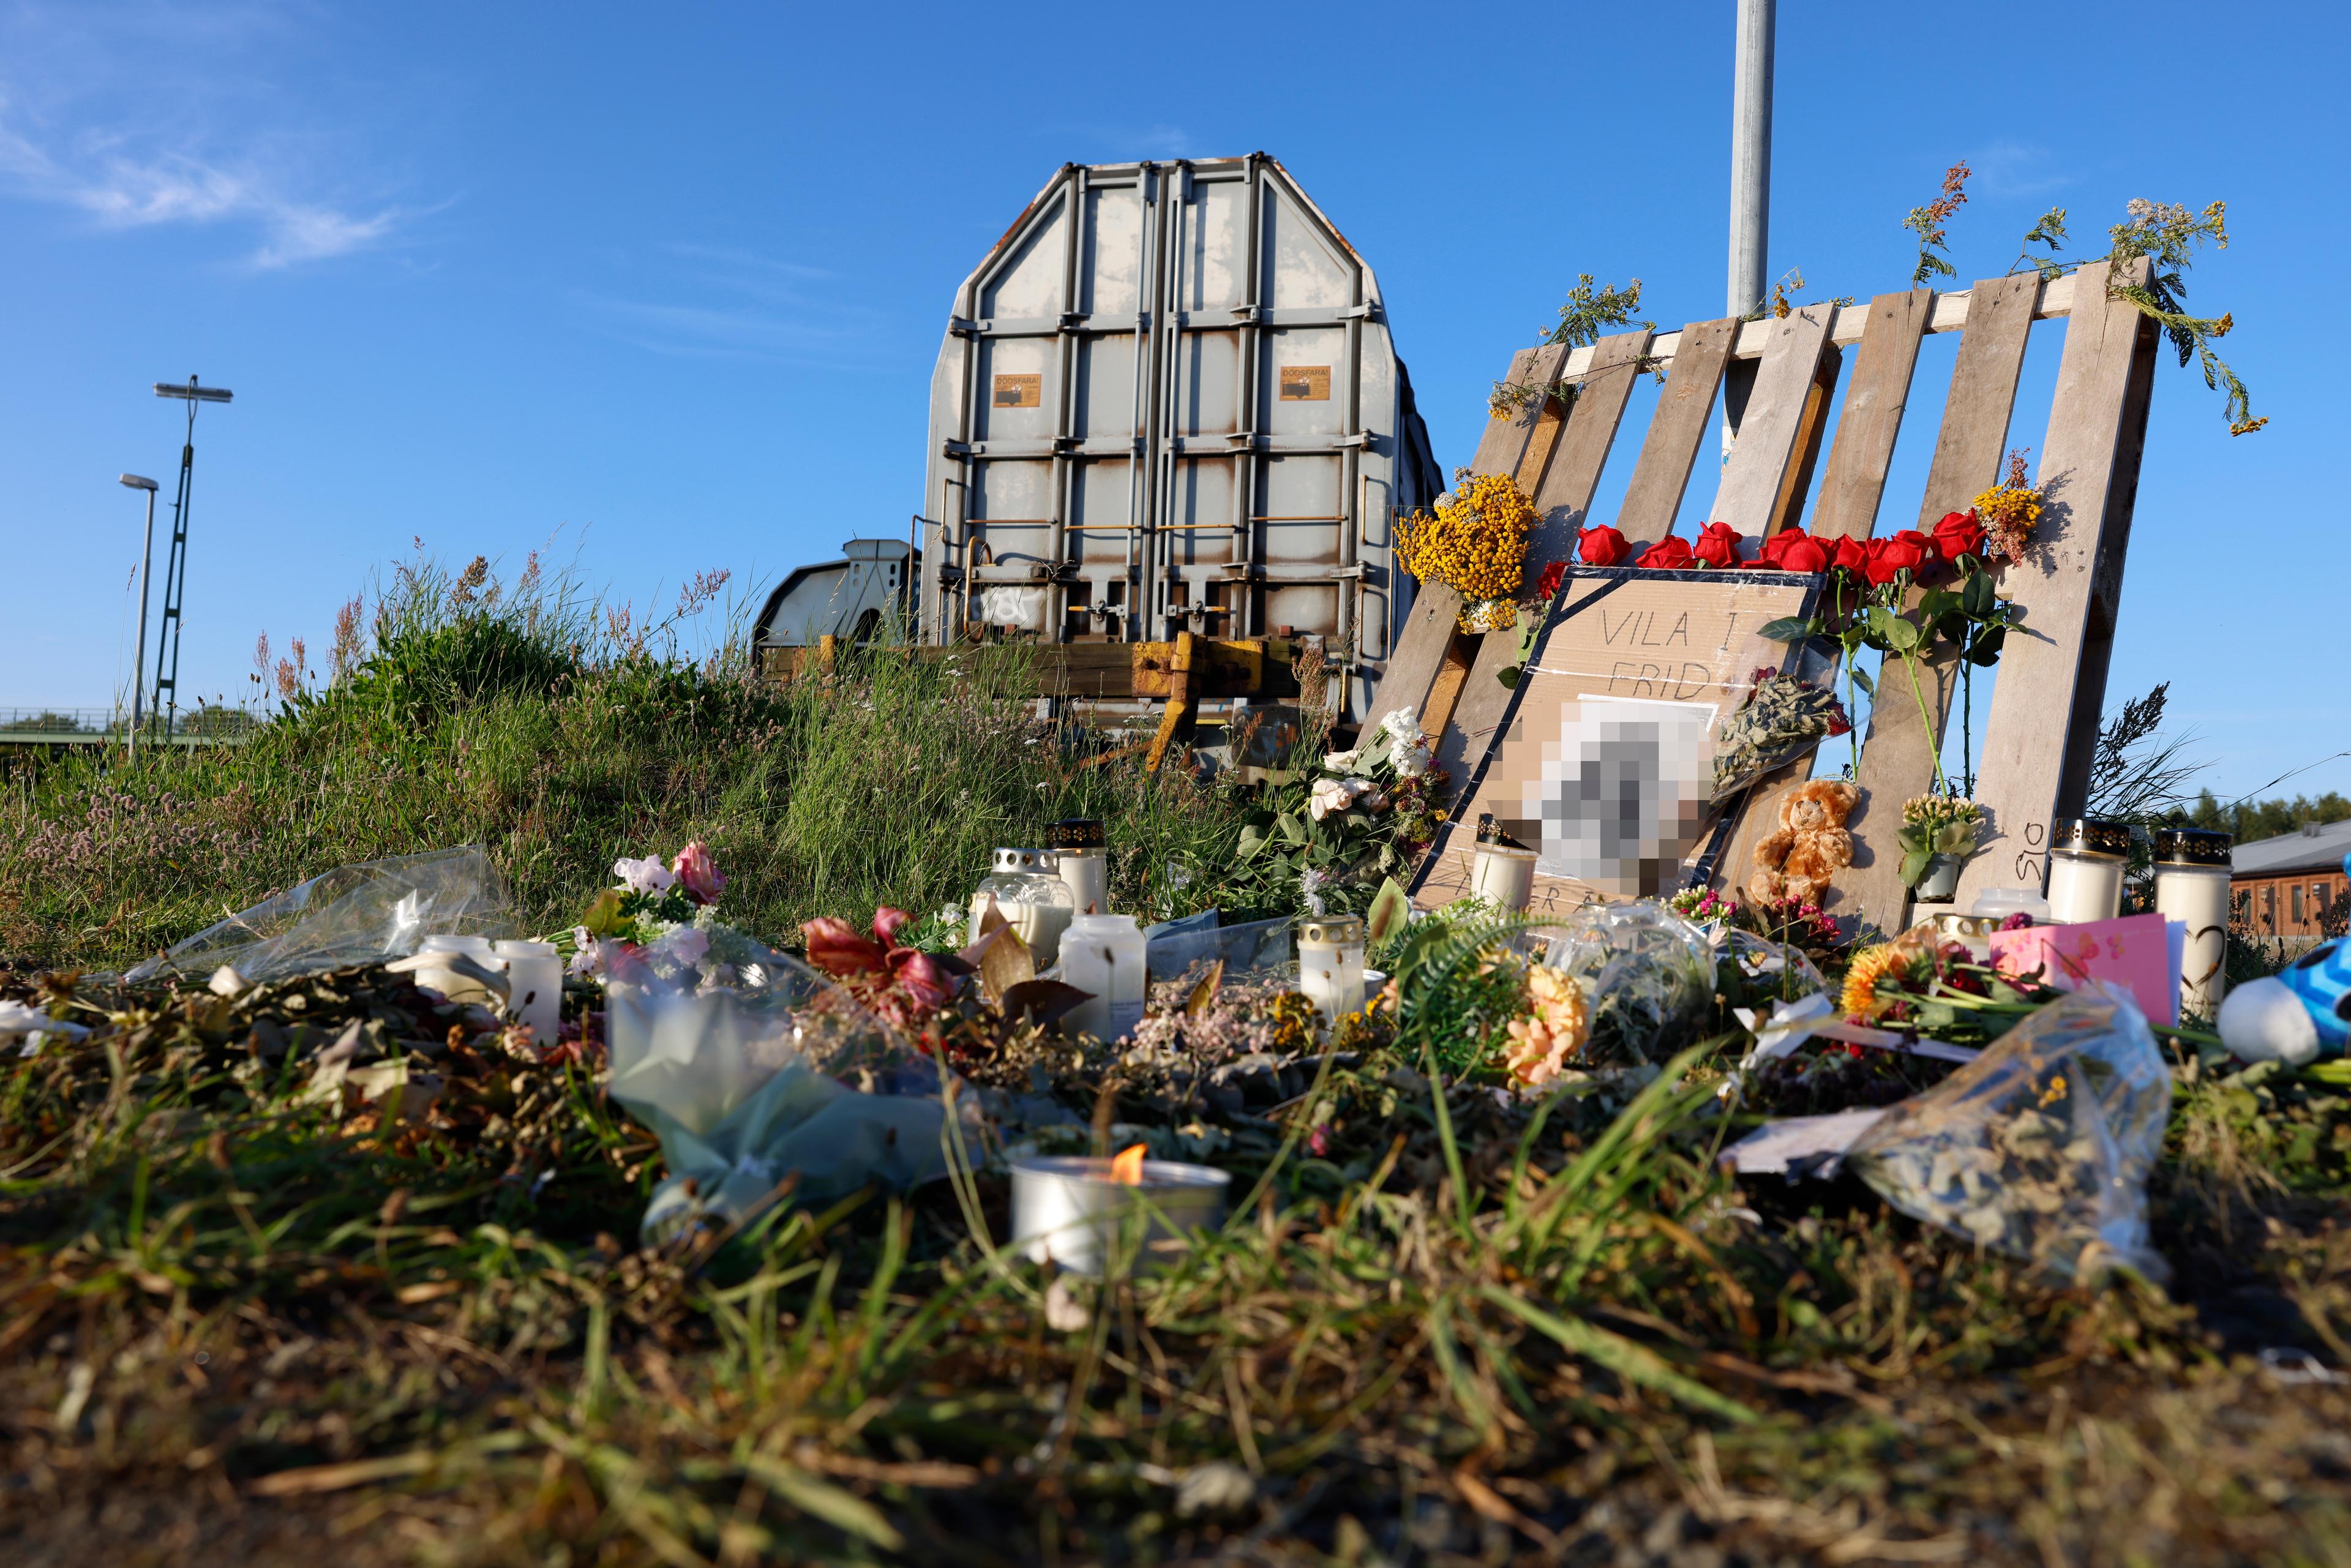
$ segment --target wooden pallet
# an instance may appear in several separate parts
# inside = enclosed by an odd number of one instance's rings
[[[2049,497],[2032,559],[2002,572],[2001,591],[2025,606],[2026,626],[2008,640],[1998,671],[1976,799],[1989,809],[1985,841],[1960,878],[1961,907],[1986,885],[2038,884],[2045,873],[2049,824],[2084,809],[2126,548],[2157,345],[2154,325],[2108,292],[2102,262],[2051,282],[2033,275],[1982,280],[1967,291],[1882,294],[1862,305],[1809,307],[1775,319],[1695,321],[1672,333],[1624,332],[1571,352],[1552,345],[1518,352],[1510,363],[1511,382],[1573,386],[1572,402],[1550,401],[1487,421],[1472,471],[1512,475],[1542,516],[1527,555],[1530,578],[1550,559],[1569,558],[1619,433],[1635,375],[1655,369],[1667,378],[1614,523],[1638,549],[1668,532],[1702,455],[1714,450],[1716,397],[1730,375],[1752,380],[1708,517],[1760,538],[1802,523],[1817,466],[1821,483],[1810,526],[1824,537],[1868,537],[1876,528],[1923,336],[1956,330],[1961,340],[1917,525],[1924,530],[2000,480],[2029,332],[2034,320],[2065,319],[2056,394],[2040,452],[2039,480]],[[1468,636],[1454,630],[1460,600],[1442,584],[1426,584],[1387,667],[1374,711],[1415,706],[1453,777],[1466,778],[1509,703],[1495,674],[1515,656],[1514,635]],[[1910,700],[1874,704],[1858,777],[1866,795],[1851,825],[1863,847],[1832,898],[1831,912],[1898,930],[1907,916],[1894,838],[1903,800],[1929,788],[1957,677],[1947,663],[1928,665],[1929,725]],[[1745,876],[1752,842],[1775,821],[1779,797],[1811,772],[1808,759],[1756,786],[1716,876],[1733,886]],[[1839,380],[1844,399],[1823,468],[1818,459]]]
[[[1295,664],[1303,644],[1287,638],[1217,640],[1183,632],[1171,642],[1024,644],[1035,659],[1039,695],[1065,699],[1158,703],[1162,708],[1153,740],[1132,749],[1144,752],[1148,769],[1156,771],[1174,745],[1188,734],[1202,701],[1294,697],[1300,694]],[[849,657],[911,658],[926,664],[969,654],[975,645],[858,647],[828,634],[812,646],[763,648],[761,673],[772,681],[831,674]]]

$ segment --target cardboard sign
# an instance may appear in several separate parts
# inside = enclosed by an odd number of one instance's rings
[[[1758,634],[1771,620],[1807,614],[1816,580],[1791,574],[1576,568],[1513,693],[1503,720],[1491,737],[1469,736],[1464,755],[1480,758],[1468,780],[1457,780],[1457,807],[1422,866],[1411,894],[1421,907],[1436,909],[1468,894],[1478,820],[1490,813],[1511,837],[1538,852],[1531,911],[1557,914],[1590,902],[1673,892],[1708,823],[1715,734],[1721,719],[1746,700],[1753,671],[1785,667],[1791,648]]]
[[[2178,967],[2168,922],[2162,915],[2151,913],[2107,920],[2068,925],[2037,925],[2019,930],[1993,932],[1990,938],[1994,967],[2009,974],[2024,975],[2038,969],[2044,982],[2065,990],[2078,989],[2090,979],[2112,980],[2128,989],[2149,1021],[2167,1026],[2177,1024]]]

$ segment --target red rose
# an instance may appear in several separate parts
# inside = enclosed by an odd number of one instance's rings
[[[1897,571],[1907,569],[1914,573],[1935,558],[1933,542],[1916,529],[1905,529],[1888,538],[1872,539],[1867,549],[1865,571],[1870,583],[1876,587],[1892,581]]]
[[[1535,592],[1538,599],[1548,601],[1556,596],[1564,580],[1567,564],[1564,560],[1553,560],[1545,566],[1537,581]]]
[[[1716,521],[1706,524],[1691,552],[1697,559],[1719,569],[1728,569],[1738,566],[1740,561],[1740,548],[1744,537],[1724,522]]]
[[[1955,564],[1964,555],[1981,556],[1986,531],[1978,521],[1974,511],[1971,507],[1968,512],[1949,512],[1935,527],[1933,537],[1936,548],[1945,560]]]
[[[1802,531],[1792,528],[1773,536],[1764,543],[1759,560],[1782,571],[1811,574],[1826,570],[1832,562],[1830,544]]]
[[[1603,567],[1620,565],[1631,553],[1631,544],[1619,530],[1612,527],[1599,527],[1580,530],[1578,538],[1580,558],[1588,564]]]
[[[1691,546],[1677,536],[1669,533],[1643,551],[1635,564],[1640,568],[1654,570],[1687,570],[1695,558]]]
[[[1839,538],[1834,542],[1832,562],[1834,567],[1856,576],[1865,575],[1869,556],[1868,541],[1847,536]]]

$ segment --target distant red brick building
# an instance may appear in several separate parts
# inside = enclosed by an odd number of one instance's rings
[[[2311,824],[2299,831],[2235,846],[2232,858],[2231,893],[2241,903],[2242,920],[2255,936],[2262,937],[2319,936],[2330,914],[2340,919],[2339,906],[2351,894],[2351,883],[2345,875],[2344,856],[2351,851],[2351,820],[2323,825]]]

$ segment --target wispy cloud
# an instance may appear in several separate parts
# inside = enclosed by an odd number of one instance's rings
[[[360,214],[289,193],[281,178],[254,167],[240,168],[181,152],[140,153],[123,132],[96,131],[47,144],[16,127],[17,106],[0,96],[0,177],[17,196],[78,208],[106,227],[127,230],[174,225],[246,224],[257,231],[257,243],[246,259],[257,268],[277,268],[349,254],[379,244],[407,214],[394,206]]]
[[[2047,148],[2003,140],[1969,155],[1978,192],[1988,197],[2033,197],[2057,191],[2074,182],[2075,172],[2056,166],[2053,153]]]
[[[581,289],[574,298],[603,330],[648,350],[675,357],[751,359],[852,366],[861,360],[870,364],[881,314],[839,298],[846,280],[835,271],[730,247],[673,242],[657,247],[653,277],[628,294]]]

